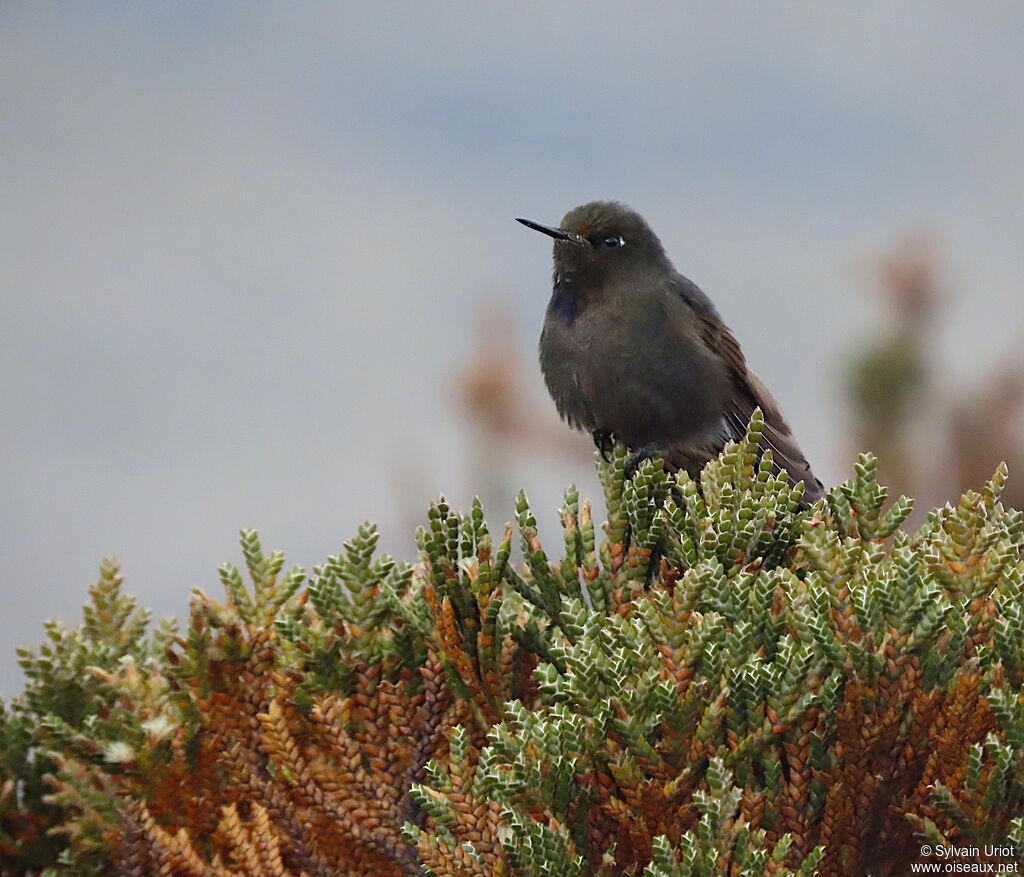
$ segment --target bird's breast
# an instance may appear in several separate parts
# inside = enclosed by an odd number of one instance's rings
[[[541,367],[550,393],[562,417],[583,430],[607,430],[631,446],[667,444],[701,436],[720,428],[721,404],[726,378],[719,362],[708,359],[705,348],[689,335],[685,315],[674,313],[657,300],[645,308],[641,302],[606,300],[584,307],[570,289],[557,289],[553,292],[540,342]]]

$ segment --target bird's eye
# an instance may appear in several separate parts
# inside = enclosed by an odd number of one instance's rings
[[[620,236],[610,235],[608,236],[599,237],[595,243],[605,248],[617,248],[625,246],[625,240]]]

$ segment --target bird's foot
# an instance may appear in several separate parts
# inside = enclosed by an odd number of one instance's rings
[[[661,451],[660,447],[652,444],[648,444],[636,449],[627,460],[624,467],[624,477],[627,481],[632,479],[641,464],[657,455]]]
[[[594,429],[591,433],[595,446],[600,453],[605,462],[610,462],[609,457],[609,453],[614,449],[614,439],[612,433],[606,430]]]

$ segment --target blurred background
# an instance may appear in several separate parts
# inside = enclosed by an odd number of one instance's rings
[[[88,2],[55,4],[6,0],[0,7],[0,591],[0,693],[21,689],[14,645],[40,642],[44,617],[75,623],[104,554],[120,556],[129,589],[158,616],[186,614],[191,585],[221,596],[216,565],[239,558],[237,529],[251,526],[306,568],[335,552],[365,518],[380,523],[383,549],[412,560],[414,528],[439,492],[463,509],[478,492],[494,527],[512,518],[515,492],[523,487],[553,541],[562,490],[571,481],[596,500],[590,441],[563,428],[544,391],[534,353],[550,285],[550,242],[512,222],[515,215],[555,224],[572,205],[597,198],[623,200],[647,216],[680,270],[707,290],[783,408],[817,474],[829,485],[848,476],[858,449],[876,450],[883,479],[931,507],[985,481],[1001,458],[1011,463],[1011,501],[1023,502],[1024,279],[1024,6],[1016,2],[704,3],[366,3]]]

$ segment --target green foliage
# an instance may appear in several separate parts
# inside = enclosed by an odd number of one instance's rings
[[[770,860],[813,874],[824,854],[821,848],[796,851],[784,837],[767,844],[763,834],[728,822],[743,788],[766,799],[760,825],[770,827],[782,818],[784,771],[805,770],[808,789],[802,805],[810,822],[821,819],[829,790],[824,778],[843,767],[833,747],[844,687],[853,678],[867,688],[897,686],[911,658],[922,668],[924,691],[951,691],[963,671],[978,664],[992,671],[985,683],[1001,731],[976,748],[968,787],[957,799],[936,782],[932,800],[969,837],[997,843],[1018,826],[1022,811],[1020,697],[1021,515],[997,502],[1006,471],[1001,469],[983,491],[937,513],[913,539],[898,531],[913,505],[903,496],[887,507],[887,491],[877,483],[875,458],[862,454],[852,480],[835,488],[821,504],[801,512],[801,490],[773,474],[769,452],[758,458],[759,414],[746,437],[706,467],[699,486],[684,473],[666,474],[659,460],[648,461],[625,483],[623,450],[599,467],[610,511],[599,569],[594,563],[589,532],[579,527],[578,496],[570,489],[561,513],[566,532],[566,560],[552,564],[535,541],[536,523],[522,494],[517,503],[529,584],[515,587],[543,621],[538,704],[507,706],[505,721],[492,728],[472,786],[480,799],[499,803],[507,823],[518,828],[503,839],[509,861],[524,863],[522,873],[570,873],[580,868],[579,851],[589,848],[591,867],[600,853],[583,831],[597,793],[580,778],[608,774],[623,788],[675,772],[673,783],[692,787],[701,825],[670,844],[663,836],[654,846],[649,873],[716,873],[727,858],[738,873],[763,873]],[[680,576],[672,587],[650,586],[649,564],[659,551]],[[665,655],[687,675],[683,689],[666,676]],[[550,849],[549,871],[538,870],[533,855],[538,848]],[[801,764],[782,754],[800,745],[808,754]],[[695,739],[713,757],[694,760]],[[910,701],[900,734],[910,739]],[[436,786],[432,807],[440,807],[445,787]],[[987,753],[985,780],[980,782],[981,749]],[[616,544],[628,545],[627,556],[613,554]]]
[[[166,731],[159,723],[143,728],[143,717],[122,705],[127,690],[146,685],[139,671],[153,662],[164,644],[175,636],[174,624],[166,623],[149,638],[149,612],[138,608],[134,599],[123,592],[119,565],[111,558],[102,563],[99,580],[89,588],[90,600],[84,607],[82,625],[71,631],[58,621],[45,622],[46,639],[39,649],[18,648],[19,661],[27,680],[23,694],[8,705],[0,704],[0,779],[4,790],[0,797],[0,852],[6,868],[16,871],[37,869],[62,857],[75,863],[75,874],[101,873],[104,841],[94,830],[97,819],[84,823],[70,816],[66,805],[71,794],[111,820],[117,815],[112,786],[103,782],[104,771],[117,772],[121,763],[135,760],[147,740],[166,739]],[[78,851],[69,859],[64,838],[75,837]]]
[[[499,855],[509,874],[790,875],[865,873],[873,866],[854,845],[873,829],[841,806],[855,799],[893,839],[1014,844],[1024,853],[1024,517],[1000,503],[1005,467],[981,490],[933,512],[916,535],[900,530],[913,505],[905,496],[890,503],[871,455],[861,455],[853,478],[810,507],[758,447],[764,419],[755,411],[747,435],[706,466],[698,481],[650,459],[626,479],[627,450],[619,446],[597,463],[609,515],[600,540],[587,503],[570,487],[559,512],[565,556],[548,555],[525,494],[515,500],[515,522],[496,540],[477,501],[465,516],[436,501],[418,532],[419,562],[412,566],[377,553],[378,533],[371,523],[308,574],[298,566],[285,573],[282,552],[265,553],[254,530],[240,533],[245,570],[221,566],[224,606],[196,591],[188,630],[147,632],[148,619],[122,591],[116,565],[106,563],[77,631],[48,622],[44,646],[19,655],[28,680],[24,693],[0,713],[0,852],[23,871],[51,865],[59,873],[101,873],[120,819],[119,796],[145,798],[178,747],[196,747],[197,705],[230,688],[243,702],[250,689],[293,683],[299,712],[324,726],[323,697],[356,697],[367,675],[415,690],[424,715],[454,702],[459,721],[409,754],[422,769],[408,791],[415,808],[403,834],[439,875],[455,860],[482,871]],[[988,711],[974,725],[972,691]],[[516,529],[524,563],[509,562]],[[447,689],[429,688],[431,665]],[[890,786],[874,788],[875,777],[891,774]],[[339,714],[354,728],[348,705]]]
[[[295,665],[302,666],[306,677],[302,688],[303,698],[318,690],[351,690],[349,675],[352,663],[362,660],[394,666],[418,666],[424,658],[424,632],[430,627],[430,617],[421,593],[411,594],[412,567],[386,556],[374,557],[379,536],[375,524],[364,523],[355,537],[344,544],[342,551],[327,558],[327,562],[314,568],[309,579],[305,601],[292,600],[305,577],[300,567],[294,567],[280,587],[273,585],[273,602],[267,606],[268,624],[273,623],[283,640],[291,644]],[[264,569],[257,564],[252,580],[257,584]],[[275,551],[275,567],[269,571],[275,575],[281,567]]]
[[[663,835],[655,839],[652,863],[643,871],[643,877],[712,877],[723,873],[722,862],[731,860],[732,868],[728,873],[749,877],[761,877],[771,865],[780,877],[810,877],[815,874],[822,857],[822,851],[819,847],[804,859],[798,870],[794,871],[781,867],[791,849],[791,838],[785,834],[770,852],[766,846],[764,830],[753,830],[735,821],[741,793],[730,774],[719,759],[712,759],[707,771],[708,791],[700,790],[694,795],[701,818],[696,830],[687,832],[674,848]]]

